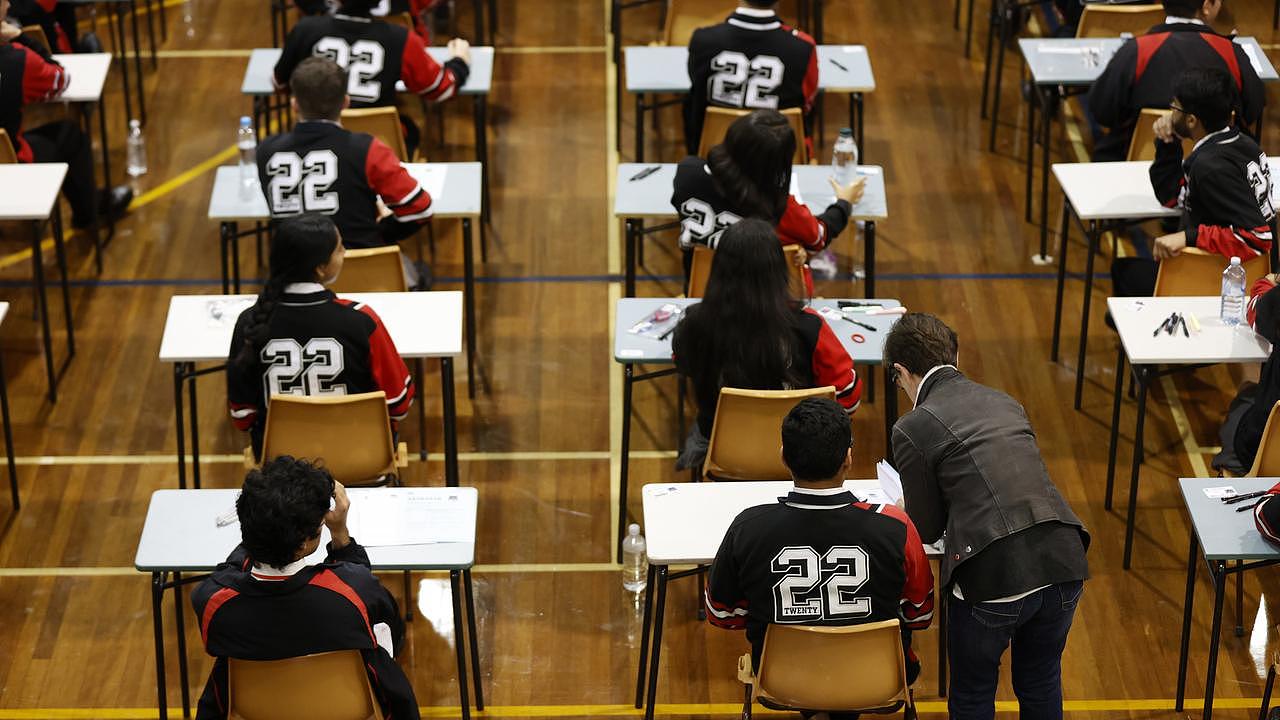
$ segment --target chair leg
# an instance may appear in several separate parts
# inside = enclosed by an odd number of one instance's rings
[[[741,716],[742,720],[750,720],[752,717],[752,702],[753,686],[750,684],[744,684],[744,698]]]
[[[1259,713],[1258,720],[1267,720],[1270,700],[1276,676],[1276,667],[1274,663],[1269,666],[1263,693],[1263,696]]]

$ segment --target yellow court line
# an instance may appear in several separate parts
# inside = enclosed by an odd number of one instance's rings
[[[110,455],[22,456],[15,457],[15,464],[25,466],[64,466],[87,465],[117,466],[130,465],[164,465],[175,463],[175,455],[171,453],[158,454]],[[513,451],[509,452],[459,452],[459,462],[568,461],[590,461],[613,460],[613,454],[609,451]],[[231,464],[243,462],[243,454],[202,454],[200,458],[202,464]],[[674,459],[678,454],[673,450],[637,450],[630,453],[631,459]],[[444,462],[441,453],[432,453],[427,462]],[[409,462],[419,462],[417,454],[412,452]],[[186,461],[192,460],[188,453]]]
[[[621,272],[620,237],[617,218],[612,215],[616,190],[615,183],[619,159],[615,127],[619,121],[616,110],[617,87],[613,57],[613,48],[618,39],[606,30],[605,96],[606,200],[606,222],[607,272],[615,277]],[[621,457],[622,405],[622,380],[620,370],[609,357],[609,395],[608,407],[609,421],[610,542],[607,546],[609,559],[614,557],[614,538],[620,537],[619,509],[626,506],[627,498],[621,497],[620,476],[623,461],[628,460]],[[608,301],[606,306],[608,337],[612,338],[615,330],[615,308],[622,292],[621,283],[614,281],[608,284]],[[613,27],[611,14],[614,10],[612,0],[602,0],[607,28]]]
[[[618,572],[621,568],[620,564],[609,562],[604,563],[513,563],[477,564],[471,569],[478,574],[521,574]],[[0,568],[0,578],[9,577],[97,577],[136,576],[141,572],[132,566],[103,566],[101,567],[22,567]],[[435,574],[424,570],[423,574]]]

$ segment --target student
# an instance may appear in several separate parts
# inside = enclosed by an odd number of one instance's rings
[[[1149,296],[1154,290],[1159,261],[1180,253],[1184,248],[1193,247],[1225,257],[1239,256],[1242,261],[1270,251],[1273,239],[1271,225],[1275,215],[1271,201],[1271,182],[1268,161],[1256,142],[1230,124],[1236,101],[1235,85],[1229,74],[1219,69],[1191,69],[1180,75],[1175,88],[1171,114],[1154,122],[1158,151],[1149,171],[1156,198],[1166,206],[1183,208],[1183,230],[1156,238],[1152,249],[1155,260],[1140,258],[1119,258],[1112,263],[1113,289],[1117,296]],[[1195,143],[1190,155],[1184,160],[1180,137]]]
[[[812,256],[826,249],[848,224],[853,205],[862,198],[866,179],[860,177],[843,187],[830,180],[837,199],[816,217],[790,194],[795,135],[785,117],[773,110],[758,110],[733,122],[726,133],[724,141],[710,150],[706,159],[695,156],[685,158],[677,167],[671,202],[680,217],[681,230],[679,245],[683,253],[687,280],[694,245],[705,245],[714,249],[726,228],[742,218],[762,219],[775,226],[781,245],[799,244]],[[808,290],[812,293],[812,279],[807,267],[805,277]],[[833,260],[829,268],[834,275]]]
[[[274,82],[279,89],[290,88],[293,71],[306,57],[317,56],[327,57],[342,66],[349,74],[347,90],[353,107],[395,106],[397,81],[403,81],[408,91],[432,102],[442,102],[453,96],[466,82],[469,72],[469,43],[461,39],[451,40],[448,45],[452,57],[441,67],[428,53],[420,35],[392,23],[374,21],[370,14],[376,3],[372,0],[342,0],[339,14],[303,17],[287,36],[281,56],[274,70]],[[401,118],[411,156],[418,146],[419,132],[414,124]]]
[[[677,468],[699,467],[703,461],[721,388],[779,389],[833,386],[839,403],[850,416],[859,405],[863,387],[847,352],[822,317],[793,299],[789,285],[789,271],[780,245],[769,223],[747,218],[730,227],[721,238],[702,302],[690,307],[675,329],[672,344],[677,370],[692,380],[699,411],[684,451],[678,461]]]
[[[33,47],[21,34],[21,28],[2,20],[9,13],[9,0],[0,0],[0,127],[6,130],[20,163],[67,163],[68,170],[61,190],[71,208],[71,225],[77,229],[91,227],[98,212],[116,219],[126,212],[133,198],[132,190],[126,185],[101,191],[101,200],[96,198],[94,164],[90,139],[74,121],[65,120],[52,122],[32,129],[23,129],[23,109],[26,105],[56,100],[70,85],[70,76],[45,50]]]
[[[275,660],[341,650],[360,650],[373,692],[386,718],[419,718],[417,703],[409,681],[389,653],[401,647],[405,629],[395,600],[371,572],[367,553],[348,532],[347,517],[350,504],[345,488],[318,465],[283,455],[248,473],[235,503],[243,542],[197,588],[191,598],[206,651],[216,660],[197,709],[197,720],[228,717],[228,658],[254,661]],[[330,536],[324,563],[309,565],[306,559],[318,550],[323,526],[329,528]],[[376,638],[389,629],[390,649],[379,644]]]
[[[705,595],[708,622],[721,628],[746,630],[751,647],[753,667],[758,668],[768,624],[781,623],[828,626],[845,626],[895,619],[902,620],[909,684],[919,675],[920,664],[910,646],[911,630],[925,630],[932,621],[934,577],[917,531],[908,516],[897,506],[865,502],[842,487],[852,464],[850,424],[842,406],[828,399],[804,399],[788,413],[781,427],[781,454],[794,482],[792,490],[776,502],[742,511],[729,527],[709,571]],[[786,585],[786,579],[797,576],[814,578],[815,582]],[[818,717],[857,718],[858,713],[822,713]]]
[[[1212,467],[1242,475],[1249,471],[1256,457],[1272,407],[1280,400],[1280,358],[1275,353],[1275,348],[1280,345],[1280,292],[1275,292],[1280,275],[1273,273],[1260,278],[1254,283],[1247,309],[1246,318],[1251,328],[1273,345],[1272,355],[1262,365],[1257,383],[1248,382],[1244,384],[1231,404],[1220,432],[1222,449],[1212,462]]]
[[[413,380],[381,320],[369,306],[339,298],[324,286],[335,282],[343,266],[344,249],[340,235],[331,220],[321,215],[309,214],[280,221],[270,241],[269,277],[254,305],[241,312],[234,328],[226,375],[230,415],[236,427],[250,433],[255,455],[260,455],[270,395],[282,394],[300,396],[353,394],[383,390],[393,425],[406,415],[415,395]]]
[[[425,14],[434,9],[441,0],[377,0],[369,10],[372,18],[384,18],[407,14],[411,16],[415,31],[428,45],[429,33],[424,21]],[[341,11],[340,0],[294,0],[295,5],[303,15],[336,14]]]
[[[685,134],[688,155],[698,151],[706,107],[710,106],[753,109],[771,109],[802,108],[806,116],[806,128],[811,128],[811,112],[817,95],[819,71],[816,44],[810,36],[783,24],[774,10],[778,0],[741,0],[739,7],[724,23],[696,30],[689,41],[688,71],[692,88],[685,102]]]
[[[1024,409],[1008,395],[970,380],[956,368],[958,349],[956,333],[931,314],[907,313],[893,326],[884,345],[884,365],[892,370],[896,383],[912,400],[915,408],[897,420],[892,431],[893,459],[902,481],[906,511],[926,544],[945,538],[939,586],[948,596],[947,641],[952,677],[948,706],[950,720],[992,720],[1001,658],[1012,644],[1011,673],[1022,719],[1055,720],[1062,718],[1061,657],[1089,569],[1085,555],[1090,536],[1050,479]]]
[[[1093,161],[1118,161],[1126,158],[1135,124],[1142,108],[1166,109],[1173,97],[1175,83],[1184,70],[1214,68],[1230,73],[1240,103],[1235,122],[1252,128],[1260,118],[1265,101],[1265,90],[1242,46],[1233,43],[1231,38],[1217,34],[1209,25],[1217,18],[1225,0],[1164,0],[1165,22],[1152,28],[1142,36],[1126,41],[1112,58],[1088,94],[1088,108],[1095,121],[1110,131],[1096,141]]]

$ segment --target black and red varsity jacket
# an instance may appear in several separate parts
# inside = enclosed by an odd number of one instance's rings
[[[1231,73],[1242,101],[1237,119],[1242,126],[1251,127],[1260,117],[1265,101],[1265,90],[1243,48],[1205,25],[1186,21],[1158,24],[1146,34],[1123,43],[1089,91],[1088,108],[1095,121],[1111,131],[1096,143],[1094,161],[1124,160],[1138,115],[1143,108],[1167,109],[1172,101],[1174,85],[1182,71],[1191,68],[1219,68]]]
[[[64,92],[70,83],[70,75],[46,53],[19,42],[8,44],[0,43],[0,126],[5,129],[14,145],[19,162],[33,162],[32,150],[22,135],[23,105],[53,100]]]
[[[243,546],[238,546],[191,595],[205,650],[217,659],[196,710],[198,720],[228,717],[227,659],[274,660],[340,650],[360,650],[375,695],[387,720],[412,720],[420,717],[413,689],[400,667],[376,641],[373,626],[384,622],[391,630],[393,646],[399,647],[405,631],[395,600],[371,573],[367,553],[353,538],[345,547],[329,551],[324,564],[305,566],[293,574],[259,571]]]
[[[59,0],[11,0],[10,7],[10,14],[25,26],[30,25],[37,25],[41,27],[56,53],[69,53],[73,52],[71,41],[55,15]]]
[[[442,0],[381,0],[370,9],[370,16],[377,18],[407,14],[412,17],[415,31],[429,46],[429,36],[428,29],[424,22],[424,16],[426,12],[433,9]],[[303,15],[336,14],[340,12],[341,0],[294,0],[295,5]]]
[[[696,30],[691,37],[688,56],[688,71],[691,82],[691,91],[687,102],[685,126],[687,153],[697,153],[706,107],[711,106],[749,109],[782,109],[800,107],[808,117],[817,95],[819,68],[815,41],[808,35],[785,25],[772,10],[739,8],[721,24]]]
[[[705,595],[708,622],[726,629],[745,629],[757,662],[769,623],[839,626],[900,619],[908,630],[923,630],[931,624],[934,606],[934,577],[919,536],[909,517],[896,506],[863,502],[845,489],[819,490],[795,487],[776,503],[749,508],[738,515],[728,529],[709,572]]]
[[[1184,211],[1184,225],[1187,245],[1228,257],[1237,256],[1244,260],[1270,251],[1273,240],[1271,225],[1275,215],[1271,200],[1271,179],[1267,158],[1254,141],[1239,130],[1228,127],[1208,135],[1198,143],[1187,158],[1183,159],[1181,142],[1156,142],[1156,157],[1149,170],[1152,185],[1158,200],[1167,207],[1181,207]]]

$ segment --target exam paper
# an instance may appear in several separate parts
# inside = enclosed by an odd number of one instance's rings
[[[799,180],[797,174],[793,172],[790,181],[790,195],[794,197],[799,204],[803,205],[804,201],[799,188]]]
[[[876,463],[877,478],[882,491],[888,499],[890,503],[897,504],[901,502],[904,494],[899,474],[885,459]]]
[[[411,174],[434,201],[442,197],[448,168],[442,164],[428,165],[417,164],[407,166]]]
[[[413,545],[471,541],[474,529],[474,521],[470,513],[461,512],[464,504],[458,495],[423,495],[400,489],[388,489],[372,493],[362,493],[359,498],[353,498],[348,518],[350,534],[362,545],[368,547]]]
[[[1240,43],[1236,43],[1242,47],[1250,62],[1256,74],[1261,76],[1263,72],[1263,68],[1259,59],[1257,56],[1255,46],[1250,44]]]

